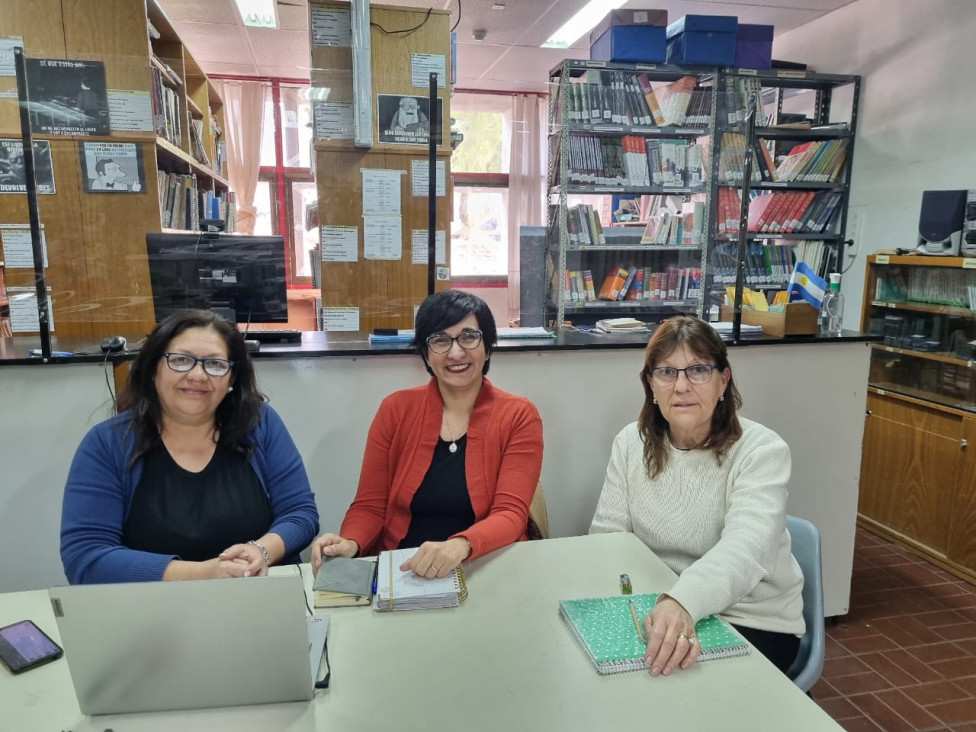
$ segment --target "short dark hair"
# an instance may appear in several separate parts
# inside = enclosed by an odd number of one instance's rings
[[[474,314],[482,334],[482,342],[488,357],[497,341],[497,330],[494,318],[486,302],[476,295],[460,290],[444,290],[429,296],[419,307],[415,320],[415,336],[411,345],[415,348],[422,358],[429,374],[434,375],[428,363],[427,338],[456,324],[470,314]],[[491,359],[487,357],[482,371],[485,376],[488,372]]]
[[[210,311],[187,309],[172,314],[159,323],[145,341],[130,368],[127,383],[120,393],[116,405],[117,413],[127,412],[130,416],[129,428],[135,433],[136,443],[132,463],[147,453],[160,439],[161,407],[155,385],[156,370],[171,341],[184,331],[193,328],[210,328],[224,340],[229,360],[233,362],[234,388],[218,405],[215,416],[215,425],[219,433],[218,444],[250,451],[251,447],[242,441],[243,436],[260,422],[261,404],[267,398],[257,389],[256,376],[242,336],[235,326]]]
[[[677,316],[660,323],[646,347],[643,365],[639,377],[645,393],[645,400],[637,423],[644,443],[644,459],[649,478],[655,478],[666,466],[668,457],[668,423],[654,401],[649,371],[680,347],[685,347],[695,355],[714,363],[719,374],[728,368],[730,376],[725,392],[725,399],[718,402],[712,416],[707,446],[720,462],[725,453],[742,433],[736,410],[742,406],[742,400],[732,376],[726,345],[713,327],[694,316]]]
[[[104,174],[107,164],[115,162],[112,158],[102,158],[95,162],[95,169],[96,173],[100,175]]]

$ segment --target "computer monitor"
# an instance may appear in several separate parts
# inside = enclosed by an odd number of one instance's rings
[[[187,308],[210,310],[234,323],[283,323],[288,321],[284,243],[282,236],[250,236],[195,232],[149,233],[146,237],[155,315],[157,323],[175,311]]]

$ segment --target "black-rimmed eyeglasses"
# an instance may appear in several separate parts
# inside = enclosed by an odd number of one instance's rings
[[[162,354],[166,361],[168,367],[172,370],[179,373],[188,373],[200,362],[205,373],[212,377],[219,378],[228,375],[234,365],[233,361],[217,358],[197,358],[188,354],[168,352]]]
[[[650,368],[648,371],[655,383],[664,386],[676,384],[679,373],[684,372],[687,379],[690,383],[698,385],[706,384],[711,380],[713,372],[716,367],[716,364],[695,364],[685,368],[663,367]]]
[[[471,350],[476,348],[481,344],[483,335],[481,330],[465,330],[454,338],[442,333],[430,336],[425,340],[430,351],[440,354],[449,352],[454,342],[457,342],[460,347],[466,350]]]

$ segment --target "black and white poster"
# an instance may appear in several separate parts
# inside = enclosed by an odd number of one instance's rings
[[[79,147],[84,191],[92,193],[141,193],[145,187],[145,180],[141,145],[133,143],[80,142]]]
[[[23,143],[20,139],[0,139],[0,194],[25,194],[27,190]],[[46,140],[37,140],[33,142],[36,186],[38,194],[55,194],[56,190],[54,181],[50,142]]]
[[[379,94],[377,106],[378,112],[379,142],[400,144],[427,145],[430,127],[429,98],[424,96],[418,96]],[[438,120],[442,120],[443,100],[437,99]]]
[[[33,131],[40,134],[86,135],[110,135],[110,119],[103,62],[53,59],[27,59],[28,94],[31,123]]]

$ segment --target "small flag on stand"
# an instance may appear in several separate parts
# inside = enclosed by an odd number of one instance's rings
[[[816,274],[804,261],[798,261],[794,269],[787,290],[789,302],[793,302],[803,299],[818,309],[821,307],[824,295],[828,287],[827,282]]]

